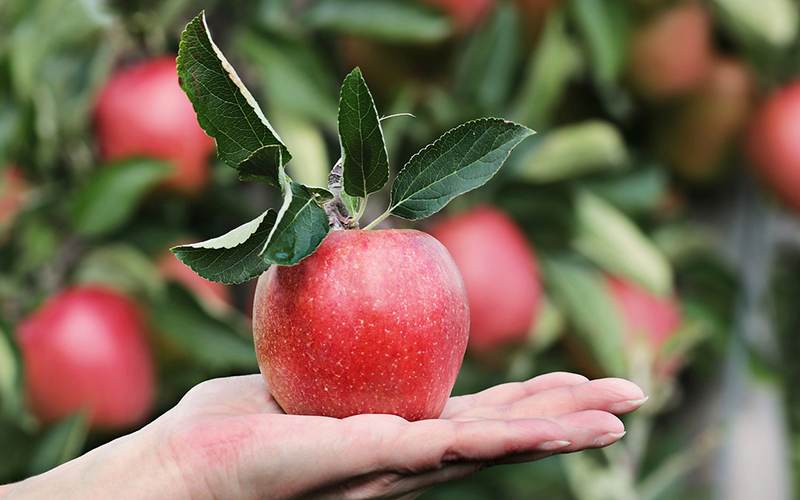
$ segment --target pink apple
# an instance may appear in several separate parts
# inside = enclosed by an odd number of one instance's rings
[[[477,355],[506,346],[523,343],[527,338],[538,311],[542,295],[541,281],[533,249],[520,229],[506,214],[491,206],[481,206],[452,217],[443,219],[429,231],[447,248],[461,271],[469,299],[471,315],[471,323],[468,351]]]
[[[96,138],[103,161],[112,161],[141,156],[169,160],[174,166],[174,174],[164,182],[164,187],[178,192],[197,193],[205,187],[209,180],[209,154],[214,151],[215,143],[200,127],[191,104],[178,83],[175,58],[170,56],[144,61],[121,70],[112,77],[99,95],[94,113]]]
[[[786,204],[795,211],[800,211],[800,80],[796,80],[785,85],[767,98],[748,127],[746,135],[746,151],[752,165],[765,184]]]
[[[143,421],[151,411],[155,392],[155,375],[144,322],[137,304],[118,292],[95,286],[71,287],[52,297],[36,312],[19,323],[17,329],[19,343],[24,362],[27,392],[31,407],[44,423],[55,421],[82,409],[88,410],[93,427],[109,429],[127,428]]]
[[[158,259],[156,265],[162,276],[179,283],[189,290],[207,307],[216,312],[224,312],[230,309],[233,302],[231,290],[229,286],[222,283],[209,281],[196,274],[190,267],[184,264],[169,251]]]
[[[488,14],[494,5],[496,0],[421,0],[422,2],[436,7],[447,13],[450,18],[459,30],[464,31],[469,31],[479,24]]]
[[[628,76],[632,87],[645,97],[653,99],[664,99],[686,94],[701,87],[706,80],[713,58],[711,18],[701,3],[687,2],[660,12],[637,30],[633,37],[628,62]]]
[[[255,299],[253,325],[258,362],[265,380],[276,400],[287,413],[343,417],[364,413],[391,413],[409,420],[437,418],[441,413],[452,389],[464,355],[469,329],[469,310],[463,282],[457,267],[443,245],[428,234],[412,230],[340,230],[329,233],[315,253],[292,267],[274,266],[259,278]]]
[[[22,207],[28,194],[30,189],[20,168],[13,165],[7,165],[0,174],[0,230],[1,230],[11,225]]]

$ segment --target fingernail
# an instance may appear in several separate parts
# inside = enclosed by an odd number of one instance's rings
[[[631,411],[638,408],[644,404],[649,398],[649,395],[642,398],[635,400],[629,400],[616,403],[611,406],[610,411],[613,413],[623,413]]]
[[[593,441],[591,445],[593,447],[603,447],[612,444],[622,438],[626,433],[626,431],[619,433],[607,433],[600,436]]]
[[[549,441],[542,444],[538,447],[539,450],[544,451],[553,451],[561,449],[573,444],[569,441],[563,440],[555,440],[553,441]]]

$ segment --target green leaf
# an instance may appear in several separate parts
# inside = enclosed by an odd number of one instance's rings
[[[247,372],[258,369],[252,339],[247,337],[245,332],[235,328],[231,322],[215,318],[202,307],[189,291],[175,284],[169,284],[166,295],[150,306],[156,334],[178,352],[206,368],[228,374],[232,370]]]
[[[284,201],[271,232],[259,255],[266,263],[286,266],[295,265],[315,251],[330,230],[329,219],[325,211],[317,204],[315,195],[306,187],[285,177],[283,189],[284,193]]]
[[[78,456],[81,452],[88,434],[88,415],[83,412],[79,412],[59,422],[47,430],[37,445],[28,467],[28,475],[36,475],[48,471]]]
[[[530,58],[515,106],[518,121],[534,128],[541,129],[548,125],[557,107],[561,102],[570,81],[576,77],[583,69],[584,63],[579,49],[567,32],[566,17],[562,9],[554,9],[547,17],[543,33],[535,51]]]
[[[256,180],[280,187],[279,170],[292,158],[287,149],[264,115],[261,109],[234,69],[213,41],[207,28],[205,14],[201,13],[188,25],[182,34],[177,65],[180,84],[192,103],[201,127],[216,140],[218,157],[239,171],[241,180]]]
[[[516,163],[515,174],[517,178],[536,183],[551,182],[579,176],[598,171],[620,171],[630,166],[629,154],[621,132],[612,123],[596,120],[592,120],[558,128],[544,135],[538,145],[526,154]]]
[[[96,248],[83,258],[73,276],[73,281],[77,283],[106,284],[134,295],[139,295],[143,293],[156,294],[162,291],[163,281],[152,260],[146,255],[135,247],[124,244],[115,244]]]
[[[453,29],[449,19],[442,11],[421,2],[406,0],[318,0],[307,10],[303,19],[310,27],[343,34],[358,35],[391,42],[407,42],[430,43],[442,41],[452,35]]]
[[[389,213],[410,220],[418,220],[436,213],[455,197],[485,184],[501,167],[515,146],[535,132],[524,126],[496,118],[486,118],[465,123],[447,132],[413,156],[399,173],[392,186]]]
[[[800,23],[800,14],[797,2],[790,0],[760,0],[756,2],[749,0],[712,0],[722,14],[721,18],[725,26],[736,35],[747,42],[756,42],[778,48],[787,46],[796,40]]]
[[[602,83],[615,83],[618,79],[624,65],[627,54],[627,48],[630,31],[630,22],[627,4],[616,0],[571,0],[572,12],[578,28],[582,34],[591,57],[596,80]]]
[[[672,269],[662,252],[641,231],[632,221],[616,208],[600,198],[586,191],[579,191],[575,200],[576,231],[573,243],[575,249],[604,269],[611,273],[629,278],[655,294],[665,295],[672,291]]]
[[[495,113],[507,102],[509,94],[517,76],[521,54],[522,39],[518,12],[512,3],[500,3],[491,19],[472,38],[459,59],[456,77],[456,84],[459,92],[468,102],[473,103],[484,113]]]
[[[371,94],[359,68],[355,68],[344,80],[340,95],[338,121],[343,164],[343,187],[345,192],[352,196],[364,198],[369,194],[379,190],[387,183],[389,176],[388,156],[378,113]]]
[[[622,321],[614,302],[608,291],[603,277],[575,260],[563,258],[557,259],[540,258],[548,287],[552,292],[554,298],[561,306],[574,326],[583,343],[589,348],[595,359],[610,376],[626,376],[626,366],[622,349]]]
[[[78,233],[87,236],[100,236],[117,229],[130,220],[142,200],[155,185],[172,171],[172,167],[168,163],[151,159],[131,159],[103,167],[94,172],[87,182],[75,196],[71,211],[73,225]]]
[[[625,212],[633,214],[639,214],[650,213],[656,210],[663,202],[669,182],[668,175],[664,168],[659,165],[649,165],[649,166],[624,173],[620,175],[607,176],[600,179],[593,179],[584,183],[591,191],[600,196]]]
[[[202,277],[208,280],[228,284],[238,284],[256,277],[266,271],[270,265],[259,257],[259,253],[266,243],[276,221],[276,211],[269,209],[256,219],[234,229],[222,236],[202,242],[175,247],[171,250],[181,261]]]

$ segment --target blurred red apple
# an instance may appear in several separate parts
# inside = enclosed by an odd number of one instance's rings
[[[633,88],[647,98],[660,99],[686,94],[701,87],[705,81],[712,64],[712,29],[710,16],[700,3],[687,2],[660,12],[637,30],[632,38],[627,70],[628,77]]]
[[[36,312],[19,323],[17,332],[25,368],[27,394],[33,411],[44,422],[53,422],[84,408],[89,412],[91,425],[96,428],[121,429],[140,423],[146,418],[152,408],[155,390],[154,371],[144,322],[140,310],[134,302],[118,292],[95,286],[71,287],[52,297]]]
[[[460,31],[468,31],[474,28],[484,20],[494,5],[496,0],[421,0],[422,2],[440,9],[446,13]]]
[[[174,174],[164,182],[164,188],[189,194],[201,191],[209,182],[209,154],[214,151],[215,143],[198,125],[196,115],[190,102],[179,85],[174,57],[163,57],[146,61],[120,70],[111,78],[99,95],[94,113],[96,138],[103,161],[111,161],[140,156],[152,157],[170,161],[174,167]]]
[[[162,276],[179,283],[193,293],[202,303],[215,312],[224,312],[230,309],[233,301],[230,287],[222,283],[209,281],[196,274],[190,267],[184,264],[169,251],[157,260],[156,264]]]
[[[0,230],[1,230],[11,225],[22,207],[29,192],[29,187],[20,168],[13,165],[7,165],[0,174]]]
[[[364,413],[391,413],[409,420],[437,418],[441,413],[453,387],[466,347],[469,328],[469,309],[461,275],[446,249],[430,235],[415,230],[342,230],[329,233],[316,252],[294,266],[273,266],[259,278],[254,307],[254,335],[258,362],[265,380],[276,400],[287,413],[342,417]]]
[[[627,280],[610,276],[607,279],[608,288],[622,320],[623,334],[623,345],[630,349],[639,339],[644,339],[644,344],[651,348],[655,364],[654,371],[663,376],[673,375],[680,363],[680,359],[664,354],[665,345],[679,330],[682,323],[682,314],[675,300],[669,297],[660,297]]]
[[[659,137],[660,148],[666,158],[683,178],[698,183],[708,182],[718,177],[732,148],[743,130],[751,111],[754,86],[750,70],[740,61],[729,58],[720,58],[714,61],[708,79],[702,87],[679,106],[674,116],[667,121],[667,131]]]
[[[492,206],[481,206],[454,216],[443,219],[431,229],[430,233],[445,245],[461,271],[470,303],[470,333],[468,351],[472,354],[481,355],[505,346],[523,343],[527,338],[538,312],[542,295],[541,281],[533,249],[522,232],[509,216]]]
[[[762,180],[784,203],[796,211],[800,211],[800,80],[795,80],[776,91],[764,102],[749,125],[746,135],[746,148],[750,161]]]

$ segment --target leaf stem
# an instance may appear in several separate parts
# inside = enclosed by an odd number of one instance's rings
[[[368,199],[369,195],[368,193],[361,201],[359,205],[360,205],[359,208],[352,221],[351,224],[355,225],[360,219],[363,215],[364,214]]]
[[[369,224],[362,229],[365,230],[369,230],[373,228],[388,217],[391,213],[390,209],[387,209],[384,213]]]

